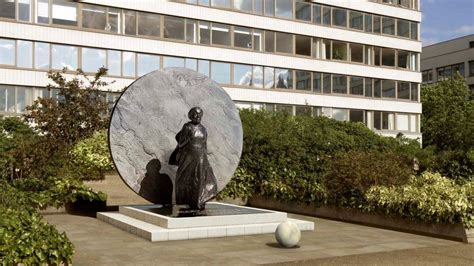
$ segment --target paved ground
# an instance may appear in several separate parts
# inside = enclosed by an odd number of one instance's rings
[[[159,242],[153,243],[121,230],[94,218],[64,214],[43,215],[47,221],[55,225],[60,231],[64,231],[75,245],[76,253],[73,259],[73,265],[154,265],[185,264],[194,265],[198,264],[237,265],[270,264],[286,265],[290,264],[305,265],[468,265],[474,265],[474,246],[446,240],[334,221],[298,215],[289,216],[315,222],[315,232],[303,232],[299,247],[291,249],[280,248],[276,243],[273,234],[192,240]],[[108,205],[147,203],[124,185],[118,176],[108,176],[105,181],[89,183],[94,189],[106,192],[109,196]]]

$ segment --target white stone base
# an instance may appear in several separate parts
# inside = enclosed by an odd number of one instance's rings
[[[131,207],[121,207],[119,212],[105,212],[97,213],[97,218],[121,229],[151,241],[158,241],[179,240],[233,236],[274,233],[278,225],[282,222],[288,220],[296,223],[301,231],[307,231],[314,230],[314,223],[306,221],[288,218],[286,213],[260,209],[266,213],[235,215],[211,216],[207,216],[179,218],[172,218],[144,211],[137,212],[131,211]],[[157,223],[160,223],[165,226],[158,226]],[[169,225],[174,228],[165,228]],[[243,208],[250,208],[248,207],[236,206]],[[177,220],[183,220],[183,222],[177,222]],[[208,223],[207,227],[203,223]],[[222,203],[212,203],[215,204],[224,204]],[[133,214],[132,218],[129,214]]]

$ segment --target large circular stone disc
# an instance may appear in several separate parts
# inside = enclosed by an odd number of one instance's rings
[[[187,116],[188,112],[192,107],[199,106],[203,111],[203,117],[201,123],[207,130],[208,134],[207,144],[208,150],[208,158],[217,180],[218,191],[222,190],[229,181],[238,165],[242,149],[243,133],[238,110],[229,96],[220,86],[209,78],[197,72],[183,68],[167,68],[169,69],[155,71],[137,79],[122,94],[114,107],[109,128],[109,144],[113,160],[120,175],[126,184],[143,198],[155,203],[168,203],[171,198],[177,167],[168,164],[169,157],[177,145],[175,136],[189,120]]]

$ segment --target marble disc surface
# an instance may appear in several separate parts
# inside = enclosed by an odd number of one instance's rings
[[[238,165],[242,150],[243,135],[241,122],[237,108],[228,94],[215,82],[208,77],[194,71],[184,68],[169,68],[162,70],[158,70],[141,77],[134,82],[122,93],[113,110],[109,130],[109,145],[113,161],[119,174],[125,183],[134,191],[147,200],[158,204],[171,203],[177,166],[169,165],[168,161],[170,156],[177,144],[175,137],[185,123],[189,121],[187,114],[192,107],[198,106],[202,108],[203,114],[201,124],[207,129],[208,135],[207,143],[208,151],[208,158],[217,180],[218,191],[222,190],[232,177]]]

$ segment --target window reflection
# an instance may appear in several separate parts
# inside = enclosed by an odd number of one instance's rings
[[[33,42],[29,41],[23,41],[19,40],[18,42],[17,40],[18,53],[17,66],[19,67],[28,68],[32,68],[33,60]]]
[[[164,19],[164,38],[175,39],[180,40],[184,40],[185,32],[185,19],[183,18],[165,16]]]
[[[84,28],[88,28],[100,30],[105,30],[107,25],[107,20],[106,7],[99,6],[93,5],[89,5],[83,4],[82,13],[82,25]]]
[[[160,15],[149,13],[138,12],[138,33],[139,35],[148,36],[160,37]],[[165,19],[165,28],[167,24],[166,16]],[[184,30],[183,28],[183,32],[184,34]],[[165,29],[165,33],[167,32]],[[182,39],[185,37],[181,38]]]
[[[15,1],[9,0],[11,1],[5,0],[1,0],[0,3],[0,17],[6,18],[15,19],[16,12]]]
[[[15,42],[14,40],[4,39],[0,39],[0,65],[14,65],[15,63]]]
[[[264,67],[264,88],[269,89],[274,88],[275,80],[275,69],[271,67]]]
[[[225,84],[230,84],[230,64],[228,63],[215,62],[211,62],[211,78],[218,83]]]
[[[77,47],[62,45],[52,45],[52,68],[55,69],[61,69],[66,68],[69,70],[76,70],[77,68],[77,63],[78,51]]]
[[[170,57],[167,56],[163,57],[163,68],[174,67],[185,67],[184,58],[176,57]]]
[[[18,19],[22,21],[25,21],[30,22],[31,20],[31,8],[32,8],[31,4],[31,0],[18,0]],[[1,10],[2,10],[1,6],[0,9]],[[0,16],[1,18],[1,14]]]
[[[137,54],[137,74],[138,76],[142,76],[156,70],[160,69],[160,56],[145,54]]]
[[[122,56],[123,64],[122,63],[123,71],[123,75],[126,76],[131,77],[135,77],[135,53],[131,52],[123,52]]]
[[[86,48],[82,48],[82,70],[86,72],[97,72],[99,68],[104,67],[106,64],[106,52],[105,50],[97,49]]]
[[[285,89],[292,89],[293,87],[293,71],[288,69],[275,68],[275,82],[276,88]]]
[[[251,85],[256,88],[263,88],[264,76],[264,71],[263,67],[259,66],[253,66],[253,72]]]
[[[220,24],[216,23],[212,23],[212,44],[230,46],[231,42],[230,30],[230,26],[228,25]]]
[[[112,50],[108,50],[107,64],[108,72],[109,75],[118,76],[122,75],[121,74],[121,52],[119,51]]]
[[[250,65],[246,65],[234,64],[233,67],[233,84],[237,85],[246,86],[250,86],[252,81],[252,68]]]
[[[50,67],[50,63],[49,61],[50,57],[50,44],[46,43],[35,42],[35,68],[38,69],[49,69]]]
[[[61,0],[53,0],[52,5],[52,23],[54,24],[72,26],[77,26],[77,4],[78,3],[69,1]]]

